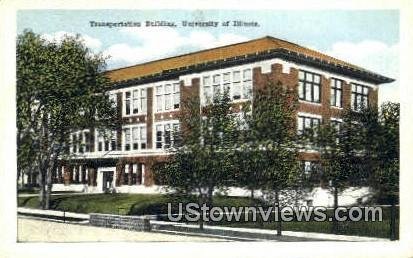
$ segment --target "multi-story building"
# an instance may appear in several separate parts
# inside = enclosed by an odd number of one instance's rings
[[[93,128],[72,134],[74,142],[81,141],[85,144],[74,144],[70,149],[75,158],[69,162],[63,162],[54,175],[54,189],[67,189],[92,192],[102,192],[114,187],[118,192],[148,192],[153,190],[157,179],[153,177],[152,168],[156,162],[163,161],[168,154],[168,148],[174,145],[174,131],[179,130],[180,122],[178,117],[182,101],[190,97],[200,96],[201,105],[205,105],[208,100],[217,90],[228,89],[234,106],[253,99],[253,90],[267,85],[268,81],[279,82],[290,87],[298,87],[299,106],[297,112],[297,131],[326,122],[340,123],[342,111],[346,108],[358,109],[362,105],[371,105],[377,107],[379,85],[394,80],[307,48],[282,40],[270,37],[265,37],[246,42],[205,50],[108,71],[107,74],[114,83],[109,92],[111,97],[115,101],[122,126],[113,132],[106,132],[106,137]],[[320,158],[316,151],[306,151],[299,154],[306,170],[311,170],[311,163]]]

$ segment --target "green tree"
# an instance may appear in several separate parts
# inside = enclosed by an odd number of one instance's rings
[[[182,145],[170,150],[174,155],[168,162],[155,167],[155,177],[161,177],[163,183],[171,190],[182,195],[191,197],[196,196],[200,207],[204,204],[211,205],[213,201],[213,197],[214,191],[219,189],[228,185],[228,182],[233,181],[231,177],[233,169],[233,153],[235,149],[237,124],[235,119],[231,112],[229,99],[227,91],[223,94],[217,94],[214,98],[211,104],[205,106],[200,108],[199,98],[195,98],[183,101],[182,105],[180,141]],[[203,228],[203,220],[200,218],[200,228]]]
[[[60,42],[49,42],[44,40],[38,35],[30,31],[26,31],[17,37],[17,141],[18,167],[19,171],[38,170],[40,190],[40,206],[45,209],[49,209],[50,195],[52,184],[52,173],[56,170],[59,159],[69,157],[70,134],[75,130],[80,130],[86,128],[100,128],[116,126],[116,110],[110,101],[106,92],[109,82],[104,73],[105,61],[100,55],[93,54],[90,49],[86,48],[79,37],[66,37]]]
[[[251,124],[252,136],[255,142],[257,158],[265,165],[262,169],[260,180],[257,180],[258,187],[267,192],[268,196],[273,199],[278,206],[278,213],[282,205],[280,197],[281,191],[288,189],[295,185],[298,178],[298,173],[299,169],[298,162],[297,137],[296,126],[296,113],[298,101],[297,97],[297,93],[295,89],[284,85],[280,82],[274,83],[270,82],[262,89],[256,90],[253,103]],[[277,233],[281,235],[282,230],[280,221],[277,225]],[[284,199],[289,198],[290,191],[284,191]]]

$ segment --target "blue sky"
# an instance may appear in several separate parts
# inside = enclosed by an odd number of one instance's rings
[[[110,57],[108,61],[109,68],[115,68],[207,48],[244,41],[268,35],[284,39],[304,46],[309,47],[393,78],[399,79],[399,13],[395,10],[274,10],[263,11],[257,10],[252,11],[242,10],[122,10],[20,10],[17,17],[17,29],[19,34],[25,29],[30,29],[49,40],[58,40],[65,34],[80,34],[87,45],[95,51]],[[106,22],[119,22],[123,21],[142,22],[148,21],[168,21],[175,22],[178,26],[173,28],[165,27],[112,28],[102,27],[91,27],[89,21]],[[259,23],[260,27],[247,27],[187,28],[179,26],[183,20],[192,21],[215,21],[220,22],[236,20],[249,21],[255,21]],[[379,95],[380,103],[387,100],[398,101],[399,83],[397,82],[382,86]]]

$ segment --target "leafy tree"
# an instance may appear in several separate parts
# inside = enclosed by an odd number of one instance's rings
[[[17,141],[18,167],[19,171],[37,170],[40,189],[40,206],[48,210],[52,183],[52,173],[56,170],[59,160],[69,156],[70,134],[75,130],[80,130],[86,128],[99,128],[116,126],[116,111],[110,101],[106,92],[109,82],[104,73],[105,61],[100,55],[93,54],[90,49],[86,48],[79,37],[66,37],[60,42],[49,42],[44,40],[38,35],[30,31],[26,31],[17,37]]]
[[[181,146],[171,150],[174,155],[168,162],[155,167],[155,177],[159,176],[169,189],[177,193],[187,196],[191,196],[196,195],[200,207],[204,204],[212,205],[214,191],[226,186],[231,180],[233,165],[233,158],[236,138],[235,134],[237,125],[234,117],[231,113],[228,92],[223,93],[215,96],[211,104],[201,108],[203,109],[200,113],[200,104],[198,98],[191,99],[183,101],[182,105],[181,122]],[[200,228],[203,229],[203,221],[201,218],[200,223]]]
[[[298,102],[297,98],[297,94],[294,88],[289,87],[279,82],[275,83],[269,82],[264,88],[256,91],[252,111],[251,127],[252,131],[252,136],[256,143],[257,157],[266,166],[261,168],[262,177],[256,182],[258,187],[267,192],[269,196],[278,204],[279,213],[281,204],[280,195],[281,191],[296,185],[299,170],[298,163],[297,137],[295,124],[296,118],[296,111]],[[281,236],[281,220],[277,228],[277,233]]]

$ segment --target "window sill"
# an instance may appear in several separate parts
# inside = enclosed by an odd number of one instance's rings
[[[331,106],[330,107],[332,108],[341,110],[345,109],[343,107]]]
[[[309,104],[313,105],[322,106],[322,103],[320,102],[314,102],[303,100],[299,100],[299,103]]]

